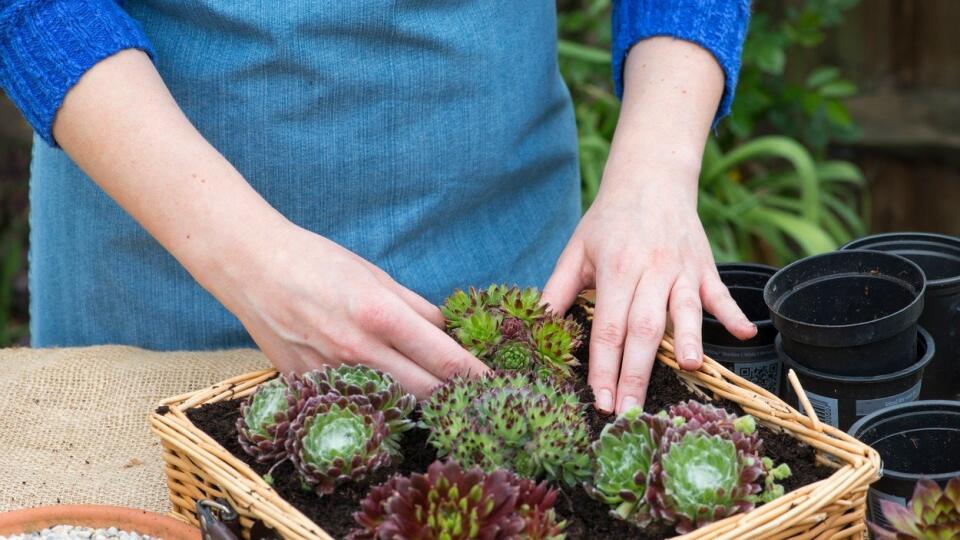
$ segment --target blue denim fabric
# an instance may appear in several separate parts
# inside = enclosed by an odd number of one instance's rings
[[[270,203],[295,223],[329,238],[379,265],[402,283],[437,303],[455,287],[502,281],[542,287],[580,215],[576,133],[569,95],[557,69],[555,3],[551,0],[504,0],[285,2],[282,9],[257,2],[151,0],[126,2],[125,8],[142,26],[155,50],[158,69],[188,117]],[[31,243],[32,336],[35,347],[119,343],[158,349],[203,349],[250,345],[251,340],[238,321],[192,280],[185,270],[63,154],[36,139],[31,174]]]

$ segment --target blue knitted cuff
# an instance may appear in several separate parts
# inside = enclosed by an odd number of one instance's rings
[[[748,26],[750,13],[750,0],[620,0],[615,2],[612,20],[613,41],[612,48],[612,65],[616,96],[623,97],[623,69],[626,57],[631,47],[641,40],[656,36],[669,36],[695,43],[713,54],[724,71],[725,77],[725,88],[713,125],[730,112],[740,68],[742,49]]]
[[[66,94],[87,70],[101,60],[123,49],[136,48],[147,52],[153,59],[154,53],[140,26],[113,0],[19,0],[0,12],[0,85],[39,135],[50,145],[56,146],[52,133],[52,127],[55,116]]]

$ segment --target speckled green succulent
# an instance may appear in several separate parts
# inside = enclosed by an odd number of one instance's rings
[[[448,297],[441,308],[446,320],[447,332],[465,348],[490,366],[499,369],[518,369],[563,376],[569,375],[571,366],[578,365],[574,353],[582,343],[583,331],[580,325],[571,319],[561,317],[548,311],[548,306],[542,303],[540,291],[534,288],[509,287],[505,285],[492,285],[482,290],[471,288],[467,291],[458,290]]]
[[[557,382],[552,378],[540,378],[531,373],[494,371],[480,378],[457,377],[438,387],[422,405],[421,424],[430,430],[428,441],[435,447],[441,457],[447,456],[467,466],[475,465],[489,471],[499,468],[510,469],[525,477],[537,479],[546,477],[573,485],[590,477],[589,438],[582,405],[570,386]]]

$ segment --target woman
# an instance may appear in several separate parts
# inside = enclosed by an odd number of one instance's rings
[[[390,371],[420,397],[442,379],[458,372],[482,372],[485,367],[441,331],[442,318],[435,304],[456,287],[505,281],[542,286],[552,307],[563,312],[585,286],[598,288],[589,377],[601,410],[620,410],[642,402],[654,355],[669,311],[683,368],[699,366],[701,304],[742,339],[756,332],[720,283],[696,209],[697,176],[704,142],[712,123],[730,108],[749,11],[748,0],[623,0],[614,7],[614,74],[624,105],[599,196],[581,220],[576,135],[570,98],[557,69],[555,4],[548,0],[287,2],[269,9],[256,2],[137,0],[119,6],[111,0],[20,0],[0,5],[0,82],[36,130],[31,177],[31,330],[35,347],[119,343],[158,349],[224,348],[256,343],[280,370],[305,370],[322,362],[362,362]]]

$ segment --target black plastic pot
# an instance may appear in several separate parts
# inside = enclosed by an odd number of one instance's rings
[[[915,263],[894,254],[863,250],[834,252],[805,258],[791,264],[778,271],[767,284],[764,295],[774,326],[779,330],[785,352],[799,364],[819,372],[839,375],[862,376],[893,373],[912,365],[916,359],[917,321],[922,311],[925,280],[923,272]]]
[[[917,360],[905,369],[889,374],[865,376],[849,376],[826,373],[810,369],[796,362],[783,350],[779,337],[775,345],[785,372],[790,369],[794,370],[811,404],[822,422],[846,430],[860,418],[886,407],[915,401],[920,394],[923,371],[933,358],[935,347],[930,334],[920,327],[915,345]],[[799,401],[790,383],[783,383],[786,393],[786,400],[799,410]]]
[[[777,271],[773,267],[757,264],[728,263],[717,265],[720,277],[741,309],[758,328],[758,334],[749,340],[742,341],[730,334],[716,318],[708,312],[704,312],[702,330],[704,352],[729,370],[775,394],[779,393],[781,374],[781,363],[774,347],[774,342],[777,332],[770,319],[769,312],[763,298],[763,290],[768,280]]]
[[[870,520],[884,526],[888,525],[880,509],[880,501],[885,499],[904,504],[912,496],[915,484],[922,477],[931,478],[943,487],[950,478],[960,476],[960,401],[920,401],[892,406],[875,412],[861,419],[850,428],[849,434],[874,448],[880,455],[882,462],[881,479],[871,486],[868,493],[868,510]]]
[[[912,260],[924,271],[927,280],[924,307],[919,322],[933,337],[938,352],[925,371],[925,379],[921,399],[960,399],[960,238],[930,233],[891,233],[870,236],[852,242],[842,247],[843,250],[864,249],[894,253]]]

